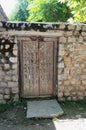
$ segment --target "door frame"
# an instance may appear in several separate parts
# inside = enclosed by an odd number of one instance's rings
[[[17,36],[18,42],[18,47],[19,61],[19,89],[20,93],[19,91],[20,97],[21,98],[35,98],[46,97],[46,96],[47,95],[41,96],[31,96],[25,97],[23,93],[23,87],[24,89],[23,85],[24,83],[23,82],[23,78],[22,73],[23,75],[22,64],[22,60],[23,54],[22,53],[23,49],[22,51],[22,45],[21,47],[22,42],[26,41],[26,40],[27,39],[28,41],[30,37],[29,35],[27,36],[28,35],[24,35],[22,36]],[[58,37],[49,35],[50,36],[42,36],[40,37],[49,38],[52,40],[53,43],[54,41],[53,46],[53,65],[54,63],[53,68],[53,72],[54,70],[53,75],[53,92],[52,97],[56,96],[57,96],[57,89],[58,91],[57,87],[58,81],[57,76],[58,70],[57,69],[58,59],[57,61],[58,55],[58,45],[59,41],[58,43]],[[34,35],[36,36],[32,35],[31,36],[33,37],[37,37],[39,39],[40,36],[38,36]],[[23,37],[24,37],[26,38],[24,41]],[[48,96],[47,97],[51,97],[51,96],[52,95]],[[51,39],[52,37],[54,40]]]

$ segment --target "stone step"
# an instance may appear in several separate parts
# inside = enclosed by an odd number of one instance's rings
[[[36,101],[38,100],[31,101],[27,101],[27,116],[26,114],[27,118],[48,118],[57,117],[63,115],[64,112],[63,111],[56,99],[52,99],[48,100],[42,100]]]

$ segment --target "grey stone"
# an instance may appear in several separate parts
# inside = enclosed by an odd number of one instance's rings
[[[10,69],[10,65],[8,64],[4,64],[4,70],[9,70]]]
[[[0,21],[0,27],[4,26],[3,25]]]
[[[0,82],[0,86],[3,87],[7,87],[7,83],[5,82]]]
[[[8,82],[8,87],[14,88],[18,87],[18,82]]]
[[[3,100],[3,96],[4,95],[0,94],[0,100]]]
[[[63,115],[63,111],[60,106],[58,102],[54,99],[50,100],[46,100],[36,101],[28,101],[27,104],[27,118],[40,117],[41,119],[41,117],[45,118],[56,117]]]
[[[58,68],[64,68],[64,63],[58,63]]]
[[[8,95],[10,94],[10,92],[9,88],[5,88],[4,93]]]
[[[18,87],[13,87],[12,89],[12,93],[17,94],[19,90],[18,91]]]

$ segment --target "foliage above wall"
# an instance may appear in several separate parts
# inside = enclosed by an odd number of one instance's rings
[[[58,2],[58,0],[46,0],[48,1],[44,0],[34,0],[32,1],[28,1],[30,2],[28,8],[30,15],[28,18],[28,21],[36,21],[51,22],[66,21],[68,21],[66,20],[72,16],[71,11],[67,5],[66,1],[65,3]]]
[[[18,1],[12,13],[10,14],[9,19],[12,21],[26,21],[29,15],[28,11],[26,10],[28,5],[27,1],[25,0],[18,0]]]
[[[68,20],[69,19],[75,22],[86,22],[86,0],[18,0],[18,2],[14,10],[11,14],[10,16],[10,20],[15,21],[26,21],[33,22],[31,21],[35,22],[39,21],[40,22],[57,22],[61,21],[64,22]]]
[[[86,22],[86,0],[59,0],[59,2],[63,3],[67,2],[67,4],[72,11],[73,17],[74,17],[74,21],[79,22],[77,21],[82,22]]]

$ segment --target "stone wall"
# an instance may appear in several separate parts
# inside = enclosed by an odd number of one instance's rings
[[[59,38],[59,54],[58,63],[59,61],[58,68],[58,96],[59,100],[65,100],[63,99],[72,100],[77,100],[86,98],[86,25],[69,25],[69,30],[65,32],[63,36]]]
[[[85,99],[86,97],[86,24],[80,23],[76,24],[60,23],[15,23],[5,22],[1,22],[0,25],[0,73],[0,101],[7,101],[13,99],[18,99],[19,92],[18,77],[18,50],[17,46],[18,42],[16,38],[21,35],[38,35],[49,36],[57,37],[57,38],[59,42],[58,55],[57,60],[58,58],[57,65],[57,96],[59,100],[66,100],[64,99],[70,100],[74,100]],[[2,50],[6,49],[5,50],[5,51]],[[11,46],[10,48],[8,47]]]
[[[11,37],[5,36],[5,37],[3,36],[1,37],[0,38],[0,103],[5,103],[7,101],[14,100],[18,99],[18,53],[17,49],[18,51],[17,45],[14,40],[16,39]]]

